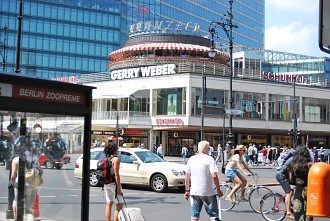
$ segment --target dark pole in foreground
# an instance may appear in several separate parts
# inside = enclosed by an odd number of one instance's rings
[[[229,6],[230,4],[229,10],[225,16],[227,17],[226,22],[216,22],[212,21],[209,26],[209,31],[212,37],[211,44],[211,49],[209,53],[209,55],[212,54],[215,56],[215,54],[213,42],[213,38],[214,36],[218,38],[220,38],[216,31],[216,27],[221,27],[225,32],[229,40],[229,46],[230,66],[229,64],[230,71],[229,75],[230,79],[229,92],[228,98],[229,96],[229,109],[233,109],[233,105],[234,101],[233,96],[232,83],[234,74],[233,71],[233,39],[232,32],[233,28],[237,28],[239,27],[235,25],[234,26],[232,22],[233,18],[232,9],[233,0],[229,0]],[[229,114],[229,119],[228,140],[228,159],[231,155],[231,151],[233,147],[234,143],[234,137],[232,129],[232,116],[233,115]],[[211,28],[212,24],[214,27]]]
[[[16,55],[15,73],[19,73],[20,71],[20,61],[21,45],[21,41],[22,23],[23,5],[23,0],[20,0],[19,7],[18,25],[17,38]]]
[[[202,95],[201,112],[201,120],[200,141],[204,140],[204,109],[206,101],[206,81],[205,68],[205,64],[203,64],[202,75]]]

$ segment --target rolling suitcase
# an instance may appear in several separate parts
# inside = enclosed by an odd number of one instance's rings
[[[145,221],[145,219],[140,208],[132,208],[134,207],[128,208],[127,206],[124,198],[123,196],[124,202],[125,207],[122,208],[118,215],[118,217],[119,221]]]

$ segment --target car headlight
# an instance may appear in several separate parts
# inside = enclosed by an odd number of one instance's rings
[[[175,176],[185,176],[185,171],[178,171],[174,169],[171,170],[172,172]]]

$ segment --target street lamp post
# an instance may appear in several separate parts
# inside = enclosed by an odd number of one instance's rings
[[[0,50],[0,54],[2,57],[2,70],[5,71],[6,61],[6,49],[7,33],[7,26],[5,25],[3,29],[4,36],[3,38],[2,49]]]
[[[233,97],[232,85],[233,75],[233,39],[232,32],[233,28],[238,28],[238,26],[237,25],[233,25],[232,21],[233,19],[232,8],[233,0],[229,0],[229,4],[230,6],[226,16],[228,18],[223,22],[216,22],[212,21],[209,26],[209,31],[212,37],[211,42],[211,49],[209,53],[209,56],[214,55],[215,57],[214,42],[213,38],[215,37],[220,38],[220,37],[216,31],[216,27],[221,27],[224,31],[229,40],[229,44],[230,66],[230,76],[229,97],[229,109],[233,109],[233,102],[234,104]],[[230,157],[234,142],[234,136],[232,130],[232,116],[230,113],[229,118],[229,122],[228,143],[228,157]]]
[[[296,105],[297,105],[296,100],[296,79],[294,79],[293,86],[293,97],[294,95],[293,102],[293,136],[292,143],[293,143],[292,147],[295,148],[297,144],[298,137],[296,136],[298,136],[298,132],[297,117],[296,108],[297,110]]]
[[[206,82],[205,63],[204,63],[202,68],[202,93],[201,110],[201,124],[200,137],[200,141],[204,140],[204,109],[206,102]]]

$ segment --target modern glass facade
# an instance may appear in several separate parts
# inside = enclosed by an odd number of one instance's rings
[[[69,76],[78,76],[81,74],[95,72],[103,72],[107,71],[108,54],[119,47],[120,43],[120,1],[116,0],[112,1],[96,0],[97,1],[75,0],[23,0],[23,10],[21,44],[21,57],[20,68],[21,74],[42,78],[51,78]],[[6,46],[6,66],[5,71],[9,72],[13,72],[16,61],[16,48],[17,40],[19,1],[7,0],[0,1],[0,28],[7,26],[8,31]]]
[[[57,78],[71,76],[77,76],[87,73],[107,72],[108,53],[119,48],[126,39],[130,30],[130,25],[141,22],[142,23],[150,22],[151,26],[162,20],[164,29],[169,21],[173,21],[170,32],[177,33],[176,29],[180,23],[183,32],[205,37],[209,35],[208,29],[211,21],[225,21],[225,15],[229,9],[229,3],[225,1],[208,1],[196,0],[192,1],[184,0],[180,1],[168,0],[108,0],[23,0],[22,34],[20,69],[20,74],[41,78]],[[233,31],[234,45],[243,45],[255,48],[264,48],[264,0],[258,1],[244,1],[233,1],[233,23],[239,27]],[[16,53],[18,22],[19,0],[1,0],[0,5],[0,28],[7,26],[6,50],[5,61],[6,59],[5,71],[10,73],[14,71],[16,60]],[[226,49],[228,40],[224,31],[220,27],[217,34],[221,37],[214,40],[224,43]],[[190,23],[189,31],[185,31],[186,23]],[[4,41],[1,36],[0,41]],[[198,31],[194,31],[197,27]]]
[[[196,33],[190,30],[190,34],[195,34],[201,36],[209,37],[209,25],[211,21],[222,22],[226,22],[227,11],[229,11],[229,2],[227,1],[184,0],[128,0],[127,5],[128,15],[127,17],[128,27],[133,23],[150,21],[152,25],[156,21],[163,21],[164,29],[166,21],[173,21],[174,23],[170,31],[176,34],[175,26],[180,22],[186,24],[190,21],[193,26],[197,23],[200,27],[200,31]],[[264,48],[265,16],[265,0],[256,1],[245,0],[241,1],[233,1],[233,23],[239,27],[233,30],[233,37],[234,45],[243,45],[256,48]],[[228,38],[225,33],[221,28],[217,28],[218,34],[221,38],[215,40],[225,44],[228,43]],[[184,30],[184,24],[181,28]]]

